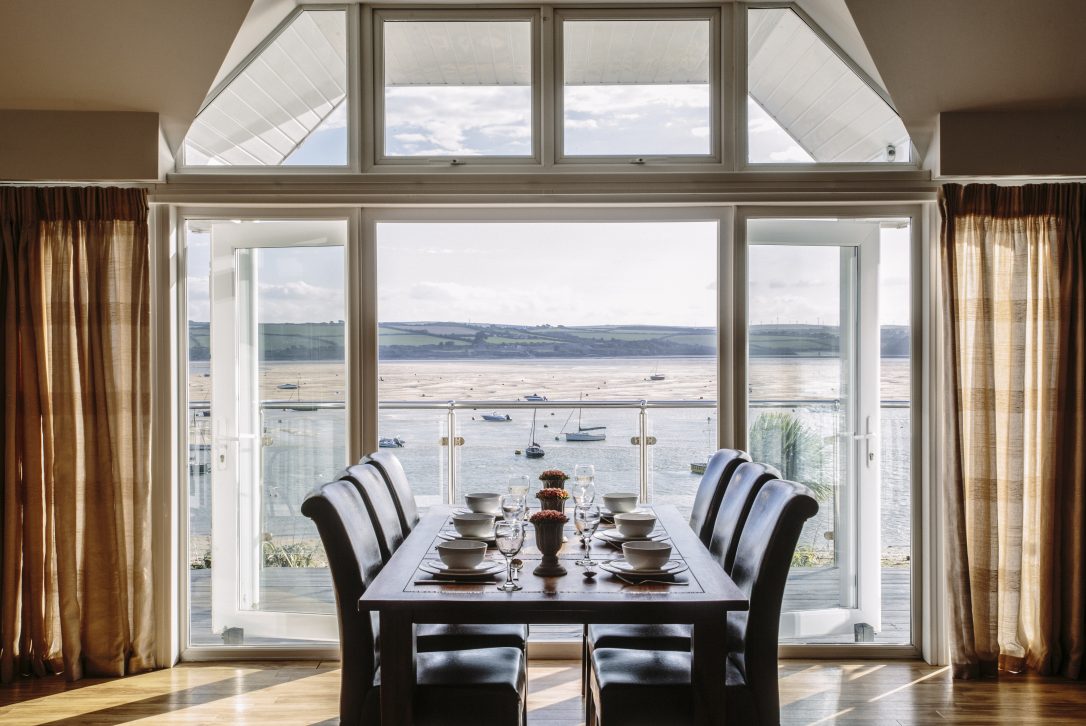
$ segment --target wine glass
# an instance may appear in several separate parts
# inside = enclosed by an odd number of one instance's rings
[[[501,510],[506,521],[518,521],[523,518],[526,499],[523,494],[512,494],[501,495],[500,502]]]
[[[574,564],[589,567],[594,564],[590,555],[590,543],[593,535],[600,523],[600,511],[598,506],[590,504],[575,506],[574,519],[574,524],[582,539],[582,544],[585,550],[585,556]]]
[[[594,474],[594,465],[577,464],[574,469],[574,500],[577,505],[589,505],[593,504],[595,497]]]
[[[523,508],[525,522],[527,519],[529,482],[530,482],[528,475],[514,475],[509,478],[508,482],[509,494],[522,496],[524,505]]]
[[[525,534],[523,522],[514,520],[498,522],[495,527],[495,537],[497,549],[506,558],[507,572],[507,581],[496,588],[500,591],[507,592],[519,591],[523,588],[514,581],[512,570],[512,558],[519,553],[523,545]]]

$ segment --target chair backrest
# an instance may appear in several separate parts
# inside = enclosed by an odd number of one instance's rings
[[[745,612],[729,612],[727,622],[728,642],[743,644],[733,655],[745,679],[757,708],[759,723],[779,723],[779,701],[777,663],[779,625],[783,594],[795,549],[804,523],[818,512],[818,503],[809,489],[802,484],[778,479],[766,482],[757,495],[742,532],[731,573],[732,579],[749,598],[749,610]]]
[[[357,487],[369,512],[385,562],[390,558],[404,540],[405,534],[401,526],[394,501],[378,470],[369,464],[361,464],[348,467],[341,478],[349,480]]]
[[[756,496],[766,482],[780,478],[779,472],[769,464],[745,462],[737,467],[722,497],[708,545],[709,549],[726,572],[731,572],[737,546],[745,523]]]
[[[359,464],[369,463],[379,470],[383,479],[392,495],[395,502],[402,529],[405,534],[410,532],[419,521],[419,516],[414,494],[403,468],[397,457],[392,453],[384,451],[380,451],[363,457]]]
[[[721,500],[733,474],[740,464],[751,461],[749,455],[745,452],[733,449],[720,449],[712,455],[708,461],[698,487],[690,518],[690,526],[706,546],[708,546]]]
[[[334,585],[341,646],[341,664],[340,715],[342,724],[360,724],[367,697],[373,687],[376,666],[375,637],[370,613],[358,611],[358,600],[382,566],[382,553],[364,501],[353,482],[341,480],[325,484],[308,494],[301,507],[302,513],[316,524],[329,564]]]

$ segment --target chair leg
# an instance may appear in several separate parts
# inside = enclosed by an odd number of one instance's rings
[[[589,652],[588,651],[588,624],[583,625],[582,640],[581,673],[581,694],[582,698],[586,697],[588,685],[587,679],[588,675]]]
[[[591,688],[586,685],[585,706],[585,726],[596,726],[597,723],[596,710]]]

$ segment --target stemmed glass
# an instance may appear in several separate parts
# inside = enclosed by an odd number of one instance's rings
[[[495,529],[495,536],[497,549],[506,558],[507,572],[507,581],[496,588],[500,591],[507,592],[519,591],[523,588],[514,581],[512,570],[512,558],[520,552],[524,542],[525,532],[523,523],[518,520],[497,522]]]
[[[515,522],[523,519],[526,502],[525,496],[521,494],[507,494],[500,497],[500,505],[505,521]]]
[[[575,565],[591,567],[594,563],[590,555],[590,542],[593,535],[600,523],[600,511],[598,506],[589,504],[576,506],[574,516],[574,526],[580,534],[585,552],[585,556],[581,559],[576,561]]]
[[[595,497],[594,474],[594,466],[580,464],[575,466],[574,471],[574,478],[575,482],[573,492],[574,500],[577,505],[589,505],[593,504]]]
[[[526,475],[514,475],[509,478],[508,483],[509,493],[512,495],[519,495],[523,498],[525,520],[527,519],[528,501],[527,497],[529,489],[529,477]]]

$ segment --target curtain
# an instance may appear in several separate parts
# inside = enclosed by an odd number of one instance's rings
[[[1067,184],[1002,187],[990,185],[944,185],[940,199],[942,214],[941,264],[944,362],[941,460],[944,491],[952,665],[956,678],[973,678],[1002,670],[1082,677],[1086,626],[1086,275],[1083,218],[1086,213],[1086,186]]]
[[[4,343],[0,373],[3,377],[4,407],[0,418],[3,534],[0,557],[0,679],[5,682],[22,673],[64,672],[71,681],[86,675],[117,676],[153,667],[153,627],[150,522],[149,254],[146,194],[144,190],[105,188],[0,188],[0,318]]]

